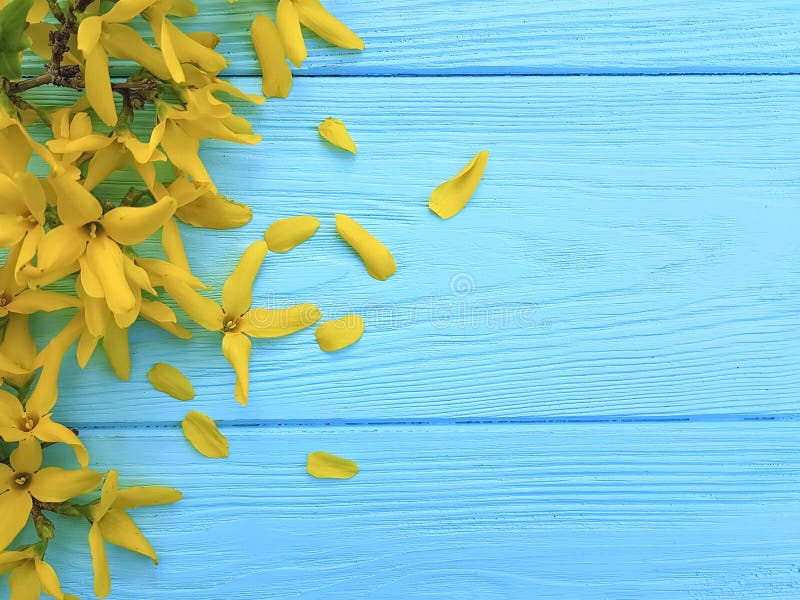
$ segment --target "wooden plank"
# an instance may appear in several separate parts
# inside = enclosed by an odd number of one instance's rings
[[[160,566],[110,546],[114,599],[307,599],[398,598],[703,599],[787,599],[798,597],[800,553],[800,422],[756,422],[752,423],[586,424],[483,426],[297,428],[227,428],[232,457],[216,462],[195,454],[175,429],[113,430],[83,434],[100,468],[119,467],[123,484],[170,484],[184,491],[185,499],[174,507],[139,509],[132,513],[160,555]],[[51,556],[67,591],[92,598],[85,526],[59,521]],[[362,469],[354,479],[342,482],[314,480],[304,473],[306,452],[324,449],[357,459]]]
[[[326,0],[326,6],[366,41],[365,53],[338,50],[308,33],[309,58],[300,73],[313,75],[486,74],[707,73],[781,73],[797,71],[800,60],[800,31],[797,26],[796,4],[790,0],[729,1],[723,0],[618,0],[600,3],[590,0],[525,0],[440,2],[436,0]],[[241,0],[233,5],[223,2],[201,2],[201,15],[183,23],[191,30],[209,29],[222,34],[220,50],[230,61],[230,74],[254,75],[259,73],[250,41],[249,28],[254,15],[261,11],[274,16],[275,0]],[[139,28],[149,33],[147,24]]]
[[[199,389],[195,407],[237,421],[357,419],[502,418],[730,417],[796,414],[800,387],[798,222],[800,198],[796,165],[800,149],[800,77],[554,78],[303,79],[291,100],[243,110],[267,140],[256,148],[209,143],[205,155],[222,191],[254,206],[254,221],[244,230],[217,233],[188,229],[186,239],[196,272],[218,290],[241,251],[276,218],[306,212],[320,216],[323,227],[312,240],[289,254],[269,256],[256,285],[255,302],[271,306],[304,301],[317,302],[331,319],[354,310],[365,315],[368,330],[358,345],[334,355],[318,351],[311,330],[282,340],[256,342],[252,362],[252,402],[245,411],[232,400],[233,374],[219,352],[217,336],[200,332],[191,343],[180,343],[145,323],[133,331],[133,384],[117,384],[99,357],[86,372],[65,369],[60,415],[74,423],[180,420],[187,407],[151,390],[144,375],[154,362],[165,359],[183,369]],[[493,151],[482,187],[465,211],[450,221],[440,221],[425,207],[431,188],[457,171],[475,151],[485,147]],[[349,212],[389,245],[398,259],[398,274],[385,282],[374,281],[334,231],[332,214]],[[361,149],[355,158],[319,141],[315,125],[330,114],[345,119]],[[85,402],[96,389],[114,389],[114,401]],[[40,332],[53,325],[43,319]]]

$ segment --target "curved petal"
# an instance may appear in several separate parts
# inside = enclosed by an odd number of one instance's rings
[[[90,266],[102,284],[108,306],[113,313],[124,313],[136,306],[136,299],[125,276],[123,255],[118,245],[106,235],[99,235],[87,244],[86,255]]]
[[[144,41],[142,37],[132,28],[124,24],[105,24],[102,40],[103,46],[110,55],[118,59],[131,60],[139,64],[152,73],[159,79],[166,80],[170,79],[170,73],[161,52]]]
[[[322,451],[317,451],[309,454],[307,458],[307,472],[311,475],[318,478],[349,479],[356,475],[359,471],[359,467],[354,461],[332,454]]]
[[[262,73],[262,93],[267,97],[274,97],[287,98],[292,86],[292,73],[286,61],[283,47],[277,27],[271,19],[263,14],[258,14],[254,19],[251,30],[251,36]]]
[[[5,390],[0,390],[0,426],[17,428],[25,416],[25,412],[20,400]]]
[[[74,452],[81,467],[86,468],[89,463],[89,456],[85,447],[72,430],[59,423],[53,421],[51,417],[48,415],[41,418],[38,423],[33,432],[36,437],[43,442],[62,443],[71,447]]]
[[[170,218],[163,223],[161,242],[166,255],[169,262],[176,266],[191,273],[191,270],[185,250],[179,227],[175,219]]]
[[[0,345],[0,357],[4,357],[23,368],[27,370],[32,370],[34,361],[38,351],[36,344],[30,332],[29,323],[29,315],[9,314],[3,341]],[[32,375],[27,373],[23,376],[9,377],[13,383],[29,380]],[[4,371],[0,365],[0,372]]]
[[[211,331],[221,331],[223,324],[223,310],[217,303],[197,293],[184,282],[167,275],[164,279],[164,287],[169,294],[186,313],[198,324]]]
[[[302,24],[323,39],[336,46],[347,49],[363,50],[365,46],[363,40],[327,11],[319,0],[292,0]]]
[[[300,67],[307,56],[307,52],[300,25],[299,16],[291,0],[279,0],[276,16],[276,21],[283,47],[287,56],[296,67]]]
[[[119,23],[131,21],[150,6],[156,2],[156,0],[120,0],[115,3],[113,7],[101,17],[104,22],[113,23]]]
[[[81,22],[78,29],[77,41],[78,49],[85,54],[92,52],[96,47],[100,37],[102,30],[103,23],[101,18],[96,16],[87,16]]]
[[[111,586],[110,576],[106,552],[102,533],[98,523],[94,523],[91,527],[89,532],[88,539],[92,560],[92,564],[94,575],[94,591],[96,596],[103,599],[109,595]]]
[[[37,557],[34,562],[36,573],[41,584],[45,592],[54,598],[63,598],[63,593],[56,573],[51,565],[42,560]]]
[[[41,240],[38,251],[38,269],[44,272],[56,270],[76,262],[84,254],[88,238],[81,228],[63,225],[54,228],[47,232]]]
[[[245,313],[240,320],[240,331],[246,335],[258,338],[276,338],[286,336],[308,327],[318,321],[322,315],[318,308],[312,304],[300,304],[288,308],[276,309],[255,308]]]
[[[30,494],[20,491],[10,491],[0,495],[0,550],[3,550],[9,546],[24,527],[28,520],[32,506],[32,500]]]
[[[149,557],[156,565],[158,561],[155,551],[130,517],[122,510],[110,509],[99,522],[102,535],[108,542]]]
[[[31,289],[20,292],[8,306],[11,312],[29,315],[41,311],[46,312],[50,312],[67,308],[76,308],[80,306],[79,300],[75,297],[51,291],[36,289]]]
[[[437,186],[431,194],[429,201],[429,209],[442,219],[450,218],[462,210],[466,205],[474,193],[484,173],[489,157],[489,151],[484,150],[477,153],[467,165],[453,178]]]
[[[85,89],[86,95],[92,107],[103,122],[110,127],[115,126],[118,118],[116,106],[110,80],[108,56],[102,46],[97,44],[91,51],[85,54],[86,59],[85,74],[86,85]]]
[[[16,449],[11,453],[10,460],[11,467],[18,473],[26,473],[33,474],[38,470],[42,462],[42,451],[40,443],[35,438],[31,437],[21,441]]]
[[[102,519],[117,499],[119,490],[118,485],[118,471],[111,469],[107,473],[101,491],[101,495],[99,503],[95,506],[92,512],[92,516],[95,521]]]
[[[142,243],[174,215],[177,204],[174,198],[167,196],[147,207],[120,207],[113,209],[104,215],[102,219],[102,224],[107,234],[118,243],[125,245],[134,245]]]
[[[252,211],[249,206],[231,200],[220,194],[209,193],[182,207],[176,211],[176,217],[183,222],[193,226],[211,229],[229,229],[241,227],[248,223],[252,218]]]
[[[229,445],[228,441],[218,428],[215,422],[206,414],[193,410],[188,413],[181,424],[184,435],[194,448],[203,455],[210,458],[226,458],[229,453]]]
[[[13,571],[9,579],[9,586],[11,590],[11,596],[9,600],[39,600],[41,593],[41,583],[32,560],[28,561]]]
[[[99,341],[99,337],[95,337],[86,330],[81,336],[79,340],[76,352],[76,356],[78,364],[81,369],[85,368],[94,352]]]
[[[381,281],[385,280],[396,272],[396,262],[389,249],[372,235],[356,221],[344,214],[336,214],[336,229],[339,234],[360,256],[370,276]]]
[[[116,508],[127,509],[145,506],[162,505],[177,502],[183,498],[183,494],[179,491],[172,488],[160,486],[133,486],[119,491],[115,505]]]
[[[362,318],[355,314],[350,314],[338,319],[325,322],[316,329],[315,334],[319,347],[326,352],[332,352],[340,350],[353,344],[362,337],[364,330],[364,323]]]
[[[102,480],[102,474],[89,469],[67,470],[57,467],[46,467],[34,474],[29,490],[32,496],[43,502],[62,502],[89,492],[96,489]]]
[[[262,240],[253,243],[244,251],[237,265],[224,284],[222,292],[222,306],[225,313],[234,316],[239,316],[245,313],[252,303],[252,288],[256,276],[268,251],[266,242]]]
[[[0,248],[9,248],[19,243],[23,238],[27,231],[27,227],[20,219],[18,215],[14,214],[0,214]]]
[[[223,336],[222,345],[222,351],[224,356],[232,366],[236,374],[236,382],[234,391],[234,395],[237,401],[242,405],[246,405],[248,401],[249,389],[249,362],[252,344],[249,338],[245,335],[241,334],[228,333]]]
[[[320,136],[333,145],[355,154],[357,153],[357,147],[346,128],[345,124],[339,119],[329,117],[319,124],[318,129]]]
[[[67,350],[79,337],[83,328],[83,316],[79,313],[73,317],[70,321],[50,342],[39,354],[34,362],[34,366],[41,366],[42,370],[35,387],[26,404],[26,409],[29,414],[43,415],[48,413],[56,403],[58,396],[58,377],[64,356]]]
[[[103,348],[115,373],[119,379],[125,381],[129,380],[131,364],[128,336],[128,330],[121,328],[113,320],[108,323],[103,341]]]
[[[277,252],[286,252],[294,248],[312,237],[319,227],[320,223],[318,219],[309,215],[302,215],[281,219],[276,221],[265,231],[264,236],[270,251]]]

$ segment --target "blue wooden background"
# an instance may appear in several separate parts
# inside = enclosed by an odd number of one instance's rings
[[[549,0],[545,1],[327,0],[326,5],[367,41],[363,54],[330,49],[316,38],[289,99],[241,109],[266,139],[257,149],[209,143],[205,156],[222,191],[253,206],[255,218],[242,232],[185,231],[194,270],[218,289],[242,249],[277,218],[302,213],[319,215],[323,225],[313,240],[288,254],[268,256],[254,294],[260,303],[318,302],[327,318],[358,311],[367,321],[363,340],[332,356],[318,351],[311,331],[254,345],[250,407],[242,408],[232,399],[233,373],[219,354],[217,337],[199,332],[187,345],[144,323],[133,332],[133,381],[119,384],[100,355],[84,373],[71,364],[63,372],[59,417],[79,428],[99,468],[119,467],[123,483],[175,485],[186,497],[175,507],[140,509],[135,515],[162,559],[156,569],[144,558],[111,549],[113,598],[140,599],[637,599],[800,598],[800,235],[800,9],[794,0]],[[255,10],[275,11],[273,2],[208,3],[192,27],[224,29],[222,49],[241,88],[259,89],[247,28]],[[483,147],[493,151],[483,183],[467,210],[445,223],[426,210],[429,192]],[[373,281],[333,231],[334,212],[352,214],[395,251],[399,272],[387,282]],[[68,590],[92,598],[85,528],[59,522],[54,561]],[[191,407],[213,415],[232,444],[229,460],[206,460],[188,447],[177,424]],[[159,359],[176,364],[195,382],[199,397],[186,405],[154,392],[144,374]],[[356,459],[363,472],[347,482],[316,481],[304,473],[305,455],[321,449]],[[344,119],[360,149],[354,158],[320,142],[314,126],[328,115]]]

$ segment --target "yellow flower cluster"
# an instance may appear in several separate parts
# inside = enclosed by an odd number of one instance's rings
[[[176,23],[199,10],[192,0],[72,0],[64,5],[44,0],[0,0],[0,442],[0,575],[8,573],[12,597],[38,598],[42,592],[57,599],[69,598],[44,556],[55,532],[47,512],[86,521],[97,596],[108,596],[111,584],[104,543],[108,542],[156,559],[156,553],[126,511],[139,506],[173,503],[182,497],[179,491],[163,487],[119,487],[118,472],[89,469],[90,457],[77,432],[56,420],[58,378],[63,360],[72,346],[82,369],[100,345],[119,379],[130,378],[129,328],[141,318],[182,339],[192,336],[179,322],[170,302],[177,303],[199,326],[222,333],[222,352],[236,373],[235,398],[244,405],[248,399],[251,338],[278,338],[312,325],[322,317],[311,303],[277,309],[252,307],[252,284],[269,249],[284,253],[314,235],[320,222],[306,215],[279,221],[247,248],[222,289],[220,304],[198,293],[209,288],[192,273],[178,224],[211,229],[235,228],[250,222],[251,209],[220,195],[200,156],[200,143],[207,138],[252,145],[261,140],[223,97],[263,104],[264,97],[245,93],[218,77],[228,63],[215,49],[221,39],[211,32],[184,32]],[[301,25],[341,48],[362,49],[365,44],[316,0],[279,0],[276,21],[260,14],[251,27],[255,52],[264,69],[264,96],[287,96],[292,75],[286,58],[299,67],[307,56]],[[209,417],[192,410],[182,425],[189,440],[207,456],[227,456],[227,442]],[[148,375],[156,388],[185,401],[195,396],[191,383],[175,368],[160,363]],[[318,333],[321,347],[331,352],[360,338],[364,322],[352,315],[339,339],[334,320]],[[63,327],[40,348],[30,331],[30,319],[39,312],[68,311]],[[43,449],[57,443],[72,448],[78,468],[43,467]],[[34,89],[43,85],[62,87],[65,106],[53,109],[38,105]],[[138,182],[124,194],[110,193],[104,183],[122,170]],[[352,221],[349,241],[357,249],[378,242]],[[34,54],[46,60],[43,72],[29,77],[22,59]],[[139,245],[156,235],[163,253],[146,257]],[[113,60],[135,65],[126,79],[114,78]],[[367,267],[385,279],[395,269],[392,263]],[[340,145],[346,130],[334,123],[331,141]],[[31,521],[37,537],[27,540],[23,531]]]

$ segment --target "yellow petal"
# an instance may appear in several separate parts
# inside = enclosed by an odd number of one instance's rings
[[[177,205],[175,199],[170,196],[166,196],[154,204],[144,207],[122,207],[114,208],[103,216],[102,224],[107,234],[118,243],[125,245],[135,245],[143,242],[166,222],[174,213]]]
[[[118,378],[127,382],[130,378],[131,363],[128,336],[128,330],[121,328],[112,320],[108,322],[103,342],[103,348],[108,358],[114,372]]]
[[[356,475],[359,471],[359,467],[354,461],[347,459],[322,451],[317,451],[309,454],[307,460],[307,472],[311,475],[318,478],[349,479]]]
[[[79,339],[76,351],[76,357],[78,365],[81,369],[85,368],[92,356],[96,348],[100,338],[92,335],[87,329],[81,335]]]
[[[37,557],[34,560],[35,570],[45,592],[55,598],[61,598],[64,596],[56,573],[52,566]]]
[[[167,66],[162,53],[145,42],[139,34],[132,28],[126,25],[116,24],[106,24],[102,36],[103,46],[110,55],[118,59],[134,61],[155,75],[158,79],[167,80],[171,78],[170,71]]]
[[[364,324],[363,320],[359,315],[351,314],[336,320],[327,321],[319,326],[315,332],[315,336],[320,347],[323,351],[332,352],[342,349],[351,345],[360,339],[364,331]]]
[[[238,263],[224,284],[222,292],[222,308],[228,316],[240,316],[248,310],[252,301],[252,288],[256,276],[268,251],[266,241],[255,241],[243,253]]]
[[[286,98],[291,90],[292,82],[292,73],[286,61],[282,44],[277,28],[272,20],[264,15],[257,15],[252,23],[251,32],[251,37],[262,72],[262,91],[264,96]]]
[[[229,229],[241,227],[249,222],[252,218],[252,211],[247,205],[235,202],[219,194],[209,193],[180,208],[176,212],[176,216],[183,222],[193,226],[211,229]]]
[[[247,405],[249,394],[249,362],[251,350],[251,341],[247,336],[242,334],[227,333],[223,336],[222,345],[222,353],[232,366],[236,374],[236,381],[234,389],[234,397],[241,405]]]
[[[150,302],[142,302],[140,309],[140,316],[175,336],[182,339],[189,339],[193,336],[188,330],[177,324],[177,320],[172,309],[160,302],[156,301]],[[168,312],[169,316],[165,316]]]
[[[174,46],[170,29],[166,18],[162,18],[160,32],[157,41],[162,51],[162,54],[169,72],[173,80],[177,83],[183,83],[185,80],[185,74],[182,67]]]
[[[108,511],[117,499],[119,490],[118,485],[118,471],[111,469],[107,473],[101,491],[100,500],[95,506],[93,504],[92,517],[95,521],[101,519]]]
[[[358,253],[365,265],[369,274],[375,279],[385,280],[396,272],[396,263],[389,249],[374,237],[353,219],[343,214],[336,214],[336,225],[337,231],[346,242]]]
[[[115,508],[127,509],[145,506],[162,505],[177,502],[183,498],[182,493],[176,489],[160,486],[135,486],[119,490],[117,499],[115,503]]]
[[[98,523],[94,523],[90,529],[88,537],[89,545],[91,553],[94,576],[94,591],[96,596],[100,598],[106,598],[110,592],[111,584],[107,558],[102,532]]]
[[[222,458],[228,456],[228,441],[218,429],[215,422],[208,416],[197,411],[190,411],[182,422],[183,433],[187,439],[198,452],[210,458]]]
[[[167,257],[170,263],[190,273],[191,269],[188,260],[178,224],[174,219],[169,219],[163,224],[161,243]]]
[[[66,226],[79,227],[99,219],[102,214],[102,207],[99,201],[85,188],[77,181],[73,179],[68,175],[57,175],[50,179],[51,185],[57,196],[58,217]]]
[[[123,254],[118,245],[106,235],[100,235],[90,241],[86,250],[86,257],[91,268],[97,276],[102,285],[108,306],[115,313],[125,313],[131,310],[136,304],[136,300],[125,275]]]
[[[144,269],[154,286],[163,287],[165,278],[170,277],[182,281],[194,289],[210,289],[204,283],[187,271],[177,266],[170,262],[163,261],[159,259],[141,258],[137,257],[135,260],[136,264]]]
[[[221,39],[216,33],[205,31],[200,31],[196,32],[187,32],[187,35],[196,42],[208,48],[213,49],[219,45]]]
[[[327,11],[319,0],[292,0],[302,24],[323,39],[336,46],[347,49],[364,50],[364,41]]]
[[[103,23],[101,18],[96,16],[88,16],[83,19],[79,25],[77,39],[78,49],[85,54],[91,53],[96,47],[102,32]]]
[[[429,204],[430,210],[443,219],[450,218],[462,210],[466,205],[474,193],[483,175],[489,156],[489,151],[484,150],[477,153],[469,163],[453,178],[439,185],[431,194]]]
[[[15,297],[13,301],[8,305],[11,312],[29,315],[41,311],[46,312],[50,312],[67,308],[77,308],[80,304],[77,298],[56,292],[36,289],[30,289],[24,291]]]
[[[322,316],[318,308],[312,304],[300,304],[288,308],[276,309],[255,308],[244,314],[240,321],[240,331],[246,335],[258,338],[272,338],[283,337],[308,327],[317,322]]]
[[[188,173],[198,182],[210,182],[211,178],[198,155],[200,140],[189,135],[176,123],[169,121],[165,127],[162,142],[162,146],[172,162],[179,169]]]
[[[10,362],[15,367],[19,366],[26,371],[32,371],[34,362],[38,349],[30,332],[28,315],[10,314],[7,321],[5,333],[3,340],[0,344],[0,371],[7,381],[19,386],[30,380],[33,375],[29,372],[18,374],[10,374],[2,368],[3,360]]]
[[[80,228],[63,225],[51,229],[41,240],[39,245],[37,267],[44,273],[55,271],[68,266],[77,261],[84,253],[88,238]]]
[[[114,143],[97,151],[89,162],[88,170],[84,182],[84,187],[88,190],[92,190],[109,176],[114,171],[122,168],[128,161],[126,150],[121,144]]]
[[[0,495],[0,550],[7,548],[18,534],[24,527],[28,520],[32,505],[31,496],[27,493],[22,493],[14,491],[10,491]],[[8,466],[2,465],[7,471]]]
[[[40,444],[33,436],[21,441],[16,449],[11,453],[10,460],[11,467],[18,473],[34,473],[40,468],[42,461],[42,450]]]
[[[312,216],[306,215],[286,218],[275,221],[265,232],[264,236],[270,250],[276,252],[287,252],[312,237],[320,225],[319,220]]]
[[[157,556],[149,542],[144,536],[130,517],[123,510],[110,509],[99,522],[102,535],[108,542],[148,557],[157,564]]]
[[[148,373],[148,379],[154,388],[179,400],[192,400],[195,396],[195,391],[189,379],[185,377],[181,371],[171,365],[160,362],[154,365]]]
[[[357,150],[356,146],[348,132],[344,124],[341,120],[333,118],[326,118],[318,127],[318,132],[327,141],[336,146],[352,153],[356,155]]]
[[[42,370],[35,387],[26,404],[26,409],[29,414],[43,415],[48,413],[56,403],[58,396],[58,389],[57,382],[63,358],[67,350],[78,338],[84,326],[82,315],[79,313],[73,317],[63,329],[49,343],[39,354],[34,361],[34,367],[42,366]]]
[[[176,54],[181,63],[190,63],[195,64],[208,73],[216,74],[223,70],[227,67],[227,62],[223,56],[215,51],[194,40],[167,19],[164,19],[164,24],[162,30],[162,41],[165,35],[169,38]]]
[[[180,307],[198,324],[211,331],[221,331],[223,323],[223,312],[221,307],[215,302],[197,293],[184,282],[172,277],[164,277],[164,288]]]
[[[86,83],[85,90],[88,100],[100,119],[108,126],[113,127],[117,122],[118,117],[110,79],[108,57],[102,46],[98,44],[86,55],[85,76]]]
[[[74,452],[81,467],[86,468],[89,462],[89,456],[85,447],[73,431],[61,424],[53,421],[49,415],[41,418],[34,430],[35,437],[44,442],[57,443],[62,443],[71,447]]]
[[[299,16],[291,0],[279,0],[276,16],[276,23],[286,55],[295,66],[300,67],[307,56],[307,49],[302,34],[300,26]]]
[[[102,20],[109,23],[118,23],[131,21],[150,6],[156,2],[156,0],[118,0],[109,11],[102,15]]]
[[[43,502],[63,502],[67,500],[87,493],[96,489],[102,480],[102,474],[89,469],[67,470],[57,467],[47,467],[37,472],[32,479],[29,489],[32,496]]]
[[[33,561],[28,561],[13,571],[9,579],[9,586],[11,590],[11,595],[9,600],[39,600],[41,593],[41,583],[35,569]]]

